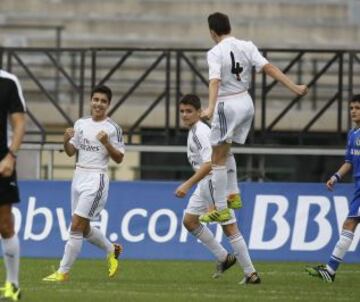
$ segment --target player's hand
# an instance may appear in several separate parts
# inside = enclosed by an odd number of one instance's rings
[[[1,162],[0,160],[0,175],[3,177],[10,177],[13,173],[15,165],[15,158],[9,154],[5,156]]]
[[[190,188],[188,187],[186,183],[181,184],[176,190],[175,193],[176,197],[181,198],[185,197]]]
[[[299,96],[303,96],[307,94],[309,89],[308,88],[306,85],[296,85],[295,90],[294,92]]]
[[[333,191],[336,181],[331,177],[326,183],[327,188],[329,191]]]
[[[210,120],[212,117],[214,113],[214,108],[207,107],[206,109],[201,112],[200,117],[201,119],[206,120]]]
[[[97,139],[104,145],[105,145],[108,143],[109,137],[108,139],[108,135],[105,131],[101,130],[96,136]]]
[[[64,138],[63,136],[64,142],[65,143],[67,143],[73,136],[74,138],[75,132],[74,128],[67,128],[64,133]]]

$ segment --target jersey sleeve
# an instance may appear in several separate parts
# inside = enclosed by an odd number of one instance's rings
[[[221,79],[221,57],[217,54],[216,54],[214,50],[210,50],[207,54],[207,59],[209,70],[209,80],[214,79]]]
[[[125,146],[122,133],[122,128],[121,130],[120,126],[116,125],[113,124],[114,127],[113,127],[109,137],[110,143],[118,150],[122,153],[124,154],[125,152]]]
[[[10,97],[9,104],[10,102],[9,111],[10,114],[15,113],[22,113],[26,112],[26,107],[21,86],[19,81],[18,81],[17,77],[13,76],[13,80],[9,82],[11,83],[9,97]]]
[[[69,143],[70,143],[77,149],[79,149],[80,143],[80,122],[78,121],[76,121],[74,125],[74,136],[70,139]]]
[[[249,42],[249,47],[250,59],[252,66],[254,66],[257,72],[260,72],[264,66],[265,65],[269,63],[267,59],[262,56],[258,49],[253,42]]]
[[[193,136],[193,138],[197,147],[199,151],[200,157],[201,155],[202,162],[211,162],[212,148],[210,143],[209,134],[210,133],[203,131],[200,130],[196,131],[196,135]]]

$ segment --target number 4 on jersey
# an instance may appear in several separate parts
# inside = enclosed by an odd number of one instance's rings
[[[238,81],[241,81],[240,75],[243,70],[243,67],[241,67],[239,62],[235,62],[235,58],[233,52],[231,51],[230,53],[232,65],[231,69],[231,73],[235,74]]]

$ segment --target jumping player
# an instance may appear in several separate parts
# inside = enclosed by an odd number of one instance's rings
[[[217,12],[208,16],[208,22],[210,34],[216,45],[208,52],[207,57],[209,68],[209,105],[202,113],[201,117],[207,119],[213,118],[211,126],[211,134],[210,139],[213,150],[212,155],[212,179],[214,187],[215,210],[201,216],[200,220],[205,222],[216,221],[220,222],[229,220],[231,216],[226,200],[226,188],[227,184],[226,169],[226,163],[232,143],[244,144],[251,126],[254,114],[253,102],[247,91],[250,85],[252,69],[254,65],[257,72],[263,72],[280,82],[297,95],[306,95],[308,88],[304,85],[296,85],[280,70],[275,66],[269,63],[260,53],[255,45],[249,41],[239,40],[232,36],[230,22],[227,15]]]

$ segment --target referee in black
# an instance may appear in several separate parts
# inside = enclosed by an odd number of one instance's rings
[[[18,235],[15,232],[12,211],[12,204],[19,202],[19,194],[15,168],[16,164],[17,152],[21,145],[25,130],[25,115],[26,107],[21,87],[18,79],[15,75],[0,69],[0,228],[1,242],[6,273],[6,278],[5,285],[1,290],[0,296],[8,301],[18,301],[21,295],[19,285],[19,268],[20,248]],[[12,135],[11,136],[11,143],[8,139],[9,125],[11,126]]]

